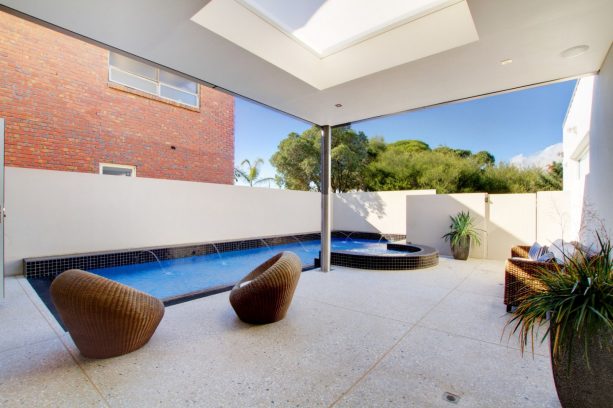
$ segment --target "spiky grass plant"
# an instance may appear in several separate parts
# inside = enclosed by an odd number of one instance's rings
[[[600,234],[596,234],[599,245],[598,251],[592,255],[586,249],[578,249],[572,257],[565,255],[564,265],[557,267],[553,271],[542,269],[537,277],[541,284],[535,289],[524,295],[512,318],[506,325],[513,327],[513,333],[519,332],[521,351],[524,352],[529,340],[534,353],[534,342],[539,338],[539,329],[546,328],[540,342],[544,342],[551,335],[553,357],[557,358],[562,348],[567,356],[570,367],[572,346],[575,340],[583,342],[583,356],[589,368],[588,345],[598,333],[612,333],[613,327],[613,254],[610,240],[602,238]]]
[[[481,242],[478,232],[482,231],[474,226],[474,220],[471,216],[469,211],[466,212],[462,211],[455,216],[450,216],[451,222],[450,231],[442,237],[446,240],[450,242],[451,246],[457,246],[468,238],[476,244],[480,246]]]

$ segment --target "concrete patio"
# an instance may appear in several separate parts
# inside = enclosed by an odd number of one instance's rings
[[[114,407],[193,406],[221,407],[272,406],[383,406],[448,407],[456,405],[445,400],[444,392],[460,396],[457,406],[474,407],[558,407],[546,346],[538,348],[536,354],[521,356],[516,338],[500,337],[508,316],[503,305],[503,263],[498,261],[470,260],[465,262],[442,258],[438,267],[416,271],[386,272],[336,268],[328,274],[312,271],[303,273],[293,304],[285,320],[268,326],[249,326],[236,319],[225,293],[169,307],[163,320],[149,344],[134,353],[106,360],[88,360],[80,356],[69,336],[65,334],[23,277],[8,278],[6,299],[0,303],[0,321],[4,334],[0,339],[0,401],[3,407],[26,406],[110,406]]]

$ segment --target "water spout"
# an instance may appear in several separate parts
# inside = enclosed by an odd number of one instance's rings
[[[312,251],[308,249],[307,249],[301,241],[295,236],[290,236],[295,240],[296,240],[305,252],[309,253]]]
[[[344,243],[349,242],[347,241],[352,240],[351,237],[352,234],[356,232],[357,231],[353,231],[348,234],[345,233],[341,231],[338,232],[342,234],[346,237],[345,238]]]
[[[146,253],[152,255],[160,267],[163,272],[167,275],[172,275],[173,273],[166,270],[166,269],[162,264],[159,258],[153,251],[149,250],[140,250],[136,256],[136,261],[140,260],[140,255],[144,253]]]
[[[210,244],[212,245],[216,252],[220,260],[222,266],[226,266],[227,264],[223,259],[223,258],[215,243]]]
[[[259,241],[261,241],[268,250],[273,254],[274,254],[274,252],[266,242],[264,239],[259,239]]]

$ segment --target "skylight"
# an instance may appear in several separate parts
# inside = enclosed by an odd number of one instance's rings
[[[236,0],[240,3],[311,51],[321,58],[325,57],[402,24],[460,1],[457,0],[291,0]]]
[[[324,89],[477,41],[478,35],[466,0],[211,0],[191,18],[193,22],[217,34],[291,74],[317,89]]]

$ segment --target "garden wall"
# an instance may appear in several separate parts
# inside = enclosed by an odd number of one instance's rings
[[[23,258],[30,257],[179,244],[315,232],[320,230],[320,194],[316,193],[156,179],[126,177],[7,167],[5,171],[6,185],[5,274],[12,275],[21,273]]]
[[[489,194],[481,193],[414,196],[406,196],[407,225],[406,229],[407,241],[436,247],[442,255],[451,255],[449,244],[441,238],[449,230],[450,216],[462,211],[469,211],[475,219],[475,226],[483,231],[480,234],[482,244],[471,248],[470,257],[502,260],[509,257],[511,247],[520,244],[531,244],[536,241],[544,245],[548,245],[558,238],[571,239],[567,233],[569,220],[569,203],[568,194],[558,191],[529,194]]]
[[[405,234],[406,228],[406,196],[411,195],[428,195],[436,194],[436,190],[415,190],[413,191],[357,192],[334,194],[333,199],[333,229],[338,230],[371,232],[401,234]]]

